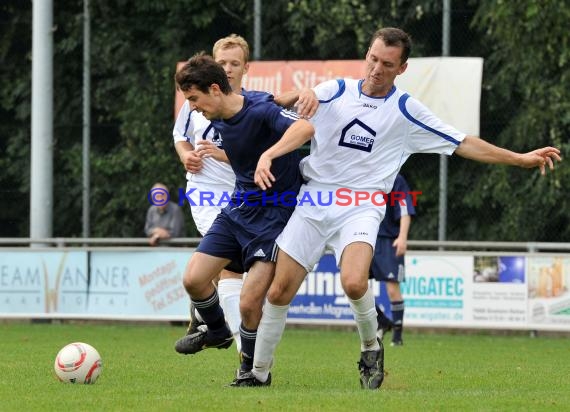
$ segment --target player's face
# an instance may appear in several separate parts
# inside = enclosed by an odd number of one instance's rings
[[[404,72],[407,67],[407,63],[401,64],[401,59],[402,47],[385,46],[383,39],[376,39],[368,51],[366,57],[366,72],[365,81],[362,87],[364,93],[371,96],[385,96],[390,90],[394,83],[396,77]]]
[[[219,49],[214,57],[215,61],[223,67],[233,91],[237,93],[240,93],[243,76],[247,73],[249,65],[244,62],[244,51],[238,46],[237,46],[226,49]]]
[[[182,92],[188,101],[192,110],[195,110],[202,113],[208,120],[219,118],[219,100],[217,97],[218,93],[217,85],[211,85],[208,93],[204,93],[193,86],[190,90]]]

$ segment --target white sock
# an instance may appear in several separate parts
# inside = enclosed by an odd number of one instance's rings
[[[254,363],[252,372],[257,379],[262,382],[266,382],[268,378],[270,368],[271,368],[275,351],[277,346],[281,339],[284,332],[289,305],[281,306],[274,305],[266,301],[263,309],[263,313],[260,324],[257,331],[257,335],[254,358]]]
[[[376,312],[374,297],[372,290],[369,287],[365,294],[361,298],[356,300],[348,299],[354,315],[361,341],[361,351],[379,350],[379,346],[376,335],[378,322],[377,323]]]
[[[225,318],[236,343],[238,353],[241,353],[241,341],[239,327],[240,329],[241,319],[239,304],[240,304],[240,295],[244,280],[235,278],[230,278],[228,279],[221,279],[218,283],[218,292],[220,303],[224,312]]]

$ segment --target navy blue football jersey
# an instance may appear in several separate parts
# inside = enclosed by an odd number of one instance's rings
[[[271,171],[276,179],[271,190],[264,192],[254,183],[254,175],[260,155],[279,140],[288,127],[299,118],[296,114],[277,105],[266,96],[273,96],[256,92],[244,92],[244,106],[233,118],[212,120],[212,124],[220,134],[222,146],[226,153],[236,177],[236,190],[232,197],[232,202],[241,203],[240,198],[245,192],[249,202],[262,201],[266,204],[273,204],[276,198],[271,197],[273,193],[281,194],[293,192],[297,193],[302,182],[299,166],[300,156],[296,150],[273,160]]]

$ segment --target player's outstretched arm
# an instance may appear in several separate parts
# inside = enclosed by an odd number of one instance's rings
[[[317,110],[319,105],[319,101],[313,89],[305,88],[300,91],[298,99],[296,105],[297,114],[302,117],[308,119],[313,117]]]
[[[290,108],[294,106],[296,107],[296,112],[300,117],[308,119],[313,116],[318,108],[319,104],[318,98],[313,90],[309,88],[303,88],[303,89],[286,92],[274,99],[276,103],[281,106]]]
[[[272,160],[295,150],[311,139],[314,134],[314,127],[307,120],[299,119],[294,122],[286,131],[283,135],[280,140],[268,149],[260,156],[254,176],[254,183],[264,191],[271,187],[273,182],[275,182],[275,178],[270,171]]]
[[[494,145],[474,136],[466,136],[454,153],[460,156],[485,163],[502,164],[527,168],[531,168],[538,167],[544,176],[547,165],[552,171],[554,168],[554,160],[561,161],[560,150],[553,147],[545,147],[526,153],[517,153]]]
[[[285,92],[280,95],[275,97],[274,100],[277,105],[287,108],[293,108],[293,107],[298,100],[299,98],[299,91],[300,90],[297,89],[286,92]]]

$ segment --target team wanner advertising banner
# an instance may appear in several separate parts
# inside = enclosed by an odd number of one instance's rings
[[[144,320],[187,320],[189,299],[182,286],[182,274],[192,252],[163,250],[121,252],[93,251],[0,251],[0,318],[78,318]],[[533,255],[529,254],[481,255],[434,252],[409,252],[406,257],[406,280],[401,286],[406,305],[405,321],[409,326],[430,327],[521,329],[570,330],[570,255]],[[333,255],[325,255],[307,277],[290,307],[288,317],[289,323],[299,323],[353,325],[353,317],[340,283],[338,268]],[[374,291],[389,316],[390,309],[384,286],[371,280]]]

